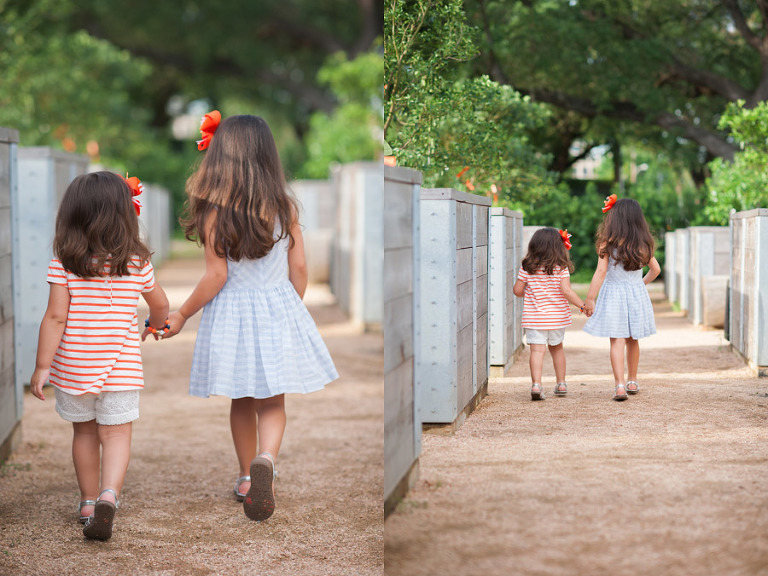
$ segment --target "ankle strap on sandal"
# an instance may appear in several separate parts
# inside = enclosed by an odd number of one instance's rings
[[[98,496],[97,501],[101,500],[101,496],[105,493],[109,492],[110,493],[114,496],[115,500],[114,504],[115,504],[116,509],[120,507],[120,503],[118,497],[118,496],[115,490],[109,488],[102,490],[99,494],[99,498]]]
[[[277,478],[278,474],[276,467],[275,460],[274,456],[269,452],[264,452],[260,454],[259,453],[258,457],[263,457],[267,459],[272,463],[273,471],[273,478]]]

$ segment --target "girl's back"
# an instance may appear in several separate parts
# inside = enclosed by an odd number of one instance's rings
[[[266,256],[256,259],[243,259],[239,261],[227,260],[227,282],[222,290],[262,289],[289,282],[288,275],[288,261],[287,256],[289,245],[289,237],[281,238]]]
[[[642,284],[643,274],[642,269],[630,271],[626,270],[624,266],[621,262],[617,262],[612,256],[609,261],[605,282],[632,283],[638,283]]]

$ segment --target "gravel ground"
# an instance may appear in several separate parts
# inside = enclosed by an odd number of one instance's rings
[[[445,575],[655,575],[768,575],[768,379],[755,378],[722,338],[722,331],[696,328],[671,309],[658,292],[653,294],[659,334],[641,341],[640,394],[622,403],[614,402],[607,341],[581,332],[584,320],[578,318],[565,337],[570,392],[563,398],[553,396],[554,375],[548,355],[545,362],[545,402],[531,402],[527,347],[506,378],[490,381],[489,395],[453,437],[430,433],[424,436],[418,483],[385,524],[385,573],[392,576]]]
[[[334,305],[326,286],[311,286],[305,299],[335,360],[341,378],[319,393],[286,397],[288,424],[278,463],[279,477],[276,484],[277,509],[273,517],[262,523],[249,522],[231,492],[238,470],[228,424],[229,400],[222,398],[199,399],[188,396],[188,378],[198,314],[181,335],[164,342],[147,341],[143,346],[146,387],[142,394],[141,417],[134,425],[132,458],[110,542],[85,541],[74,515],[79,495],[71,459],[71,426],[55,414],[52,390],[44,403],[27,394],[24,402],[23,441],[16,453],[0,469],[0,575],[209,575],[380,575],[383,570],[383,384],[383,339],[381,334],[361,334]],[[170,261],[157,275],[174,307],[182,302],[204,269],[200,259]]]

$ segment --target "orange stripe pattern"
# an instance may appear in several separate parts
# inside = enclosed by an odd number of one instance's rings
[[[47,278],[48,283],[66,286],[69,292],[70,300],[66,327],[51,366],[50,380],[53,385],[71,394],[96,393],[107,391],[136,390],[144,387],[140,349],[137,310],[138,299],[141,293],[150,292],[155,286],[153,266],[149,261],[141,268],[139,258],[134,258],[129,266],[129,276],[82,278],[66,271],[58,259],[54,257],[50,263]]]
[[[544,270],[539,270],[534,274],[530,274],[521,267],[517,279],[526,283],[522,318],[522,327],[543,330],[560,329],[568,326],[572,323],[570,305],[561,290],[560,283],[562,278],[569,278],[570,274],[567,268],[556,267],[551,275],[545,274]]]

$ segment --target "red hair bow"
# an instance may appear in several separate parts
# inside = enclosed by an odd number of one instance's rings
[[[217,129],[221,121],[221,113],[217,110],[213,110],[213,111],[204,115],[201,122],[201,127],[202,139],[197,141],[199,151],[207,149],[213,136]]]
[[[610,210],[616,202],[617,200],[617,195],[615,194],[611,194],[613,195],[608,196],[604,202],[604,207],[602,208],[602,212],[604,213]]]
[[[572,235],[567,230],[559,230],[559,233],[562,239],[567,250],[569,250],[573,247],[569,239]]]
[[[143,193],[143,185],[137,177],[132,177],[128,178],[126,173],[126,177],[123,178],[130,189],[132,194],[132,199],[137,216],[140,216],[141,202],[137,197]]]

